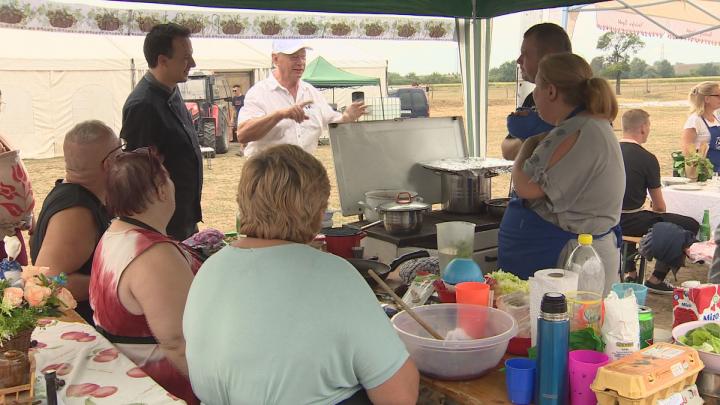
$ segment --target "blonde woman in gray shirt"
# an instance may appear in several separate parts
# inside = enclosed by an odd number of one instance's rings
[[[620,149],[610,123],[618,113],[617,102],[607,80],[595,78],[588,63],[579,56],[569,53],[549,54],[540,62],[533,94],[540,118],[557,127],[548,133],[529,138],[523,145],[513,167],[512,178],[517,198],[511,201],[500,226],[499,243],[499,263],[502,268],[526,279],[539,269],[564,267],[565,260],[577,243],[577,235],[583,233],[594,235],[593,246],[601,257],[605,269],[604,296],[610,291],[610,286],[618,280],[621,234],[618,226],[625,186],[624,166]]]

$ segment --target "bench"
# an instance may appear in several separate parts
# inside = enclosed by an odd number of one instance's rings
[[[207,163],[208,170],[212,170],[212,160],[215,156],[215,149],[211,147],[200,147],[200,150],[202,155],[205,159]]]
[[[630,245],[636,245],[636,246],[640,243],[641,237],[626,236],[624,234],[622,237],[621,266],[620,276],[621,282],[626,282],[624,281],[625,271],[625,259],[628,254],[628,249]],[[639,259],[640,263],[637,272],[637,283],[643,284],[645,280],[646,259],[640,253],[636,251],[631,259],[635,260]]]

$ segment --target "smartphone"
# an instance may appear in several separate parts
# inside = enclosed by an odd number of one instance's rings
[[[352,102],[364,102],[364,92],[362,91],[354,91],[356,92],[352,92],[351,97]]]

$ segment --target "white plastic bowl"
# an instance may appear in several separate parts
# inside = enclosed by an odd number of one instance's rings
[[[679,337],[683,336],[692,330],[703,326],[710,323],[715,323],[720,325],[720,321],[713,321],[700,320],[696,321],[693,321],[681,324],[672,329],[672,334],[673,340],[679,345],[685,345],[679,341]],[[698,351],[700,359],[701,359],[705,366],[705,370],[720,374],[720,354],[711,353],[702,351]]]
[[[498,364],[506,351],[509,340],[517,334],[517,323],[511,316],[503,311],[483,306],[463,304],[438,304],[418,307],[412,309],[443,337],[460,326],[470,335],[480,336],[482,338],[463,340],[438,340],[433,338],[409,315],[404,310],[392,317],[392,323],[420,372],[429,377],[446,380],[464,380],[477,378]]]

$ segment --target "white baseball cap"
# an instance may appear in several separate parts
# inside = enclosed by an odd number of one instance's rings
[[[312,50],[312,47],[306,44],[303,40],[299,39],[285,39],[281,40],[273,40],[272,53],[281,53],[289,55],[294,53],[302,49]]]

